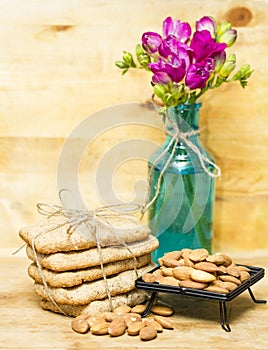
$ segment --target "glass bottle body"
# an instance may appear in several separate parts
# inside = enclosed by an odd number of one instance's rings
[[[153,234],[159,239],[159,248],[154,252],[152,257],[155,262],[166,252],[188,248],[192,249],[199,248],[205,248],[211,251],[213,232],[213,213],[215,193],[215,179],[209,175],[204,169],[196,152],[190,147],[192,145],[200,151],[209,160],[214,161],[213,157],[207,152],[200,142],[197,132],[198,128],[199,110],[202,104],[193,104],[189,105],[181,105],[169,108],[169,117],[172,121],[172,124],[167,121],[167,134],[165,142],[151,157],[148,163],[149,173],[151,173],[150,184],[150,200],[158,193],[157,197],[148,210],[148,215],[149,225]],[[174,123],[182,133],[188,133],[188,140],[192,143],[190,145],[182,141],[173,138],[174,132]],[[204,164],[210,171],[214,171],[210,164]]]

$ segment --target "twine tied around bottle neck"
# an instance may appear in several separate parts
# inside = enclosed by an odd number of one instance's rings
[[[125,204],[111,205],[91,210],[81,210],[65,208],[61,206],[42,203],[38,203],[37,208],[39,213],[50,218],[54,216],[63,216],[67,218],[65,222],[57,224],[53,228],[46,231],[46,232],[52,232],[63,226],[67,226],[67,234],[71,236],[81,224],[85,224],[95,241],[97,247],[102,275],[105,285],[105,287],[111,310],[113,310],[113,306],[110,288],[106,275],[104,267],[104,261],[102,251],[101,237],[97,234],[96,223],[99,219],[106,224],[113,230],[113,226],[109,220],[113,217],[117,217],[135,213],[140,209],[140,205],[136,204],[131,205]],[[40,277],[48,297],[53,304],[60,312],[66,316],[68,316],[56,301],[46,281],[41,263],[35,247],[35,240],[44,233],[39,233],[38,235],[34,236],[31,242],[31,246]],[[123,245],[129,252],[134,261],[134,270],[137,277],[139,277],[137,270],[138,262],[136,257],[126,243],[119,234],[118,238],[120,243],[115,245],[111,244],[113,246]]]
[[[157,199],[160,191],[161,184],[164,174],[168,167],[175,153],[177,145],[180,142],[184,143],[198,158],[200,162],[202,168],[209,177],[216,178],[221,176],[221,170],[219,166],[212,161],[205,155],[201,151],[198,146],[193,143],[190,139],[193,135],[197,135],[201,132],[198,130],[193,130],[184,132],[180,130],[178,125],[173,121],[169,114],[169,110],[166,108],[164,115],[167,122],[169,122],[173,129],[173,132],[165,131],[170,137],[169,143],[164,149],[156,158],[150,168],[148,176],[148,189],[146,199],[144,204],[141,209],[141,219],[146,212],[154,203]],[[166,162],[160,172],[157,182],[156,190],[154,196],[150,200],[151,193],[150,188],[150,184],[152,181],[153,172],[157,165],[169,152],[171,147],[171,151]],[[152,103],[157,112],[159,113],[159,109],[155,102],[153,94],[152,99]],[[213,170],[210,169],[209,166],[213,166]]]

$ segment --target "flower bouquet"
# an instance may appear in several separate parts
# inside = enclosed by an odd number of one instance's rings
[[[223,84],[237,81],[244,89],[253,71],[248,63],[235,72],[236,66],[236,55],[225,53],[235,42],[237,37],[237,31],[231,27],[231,23],[226,21],[218,25],[212,17],[205,16],[196,22],[193,34],[189,23],[167,17],[163,22],[162,35],[149,31],[142,34],[141,43],[136,46],[135,59],[130,52],[124,51],[122,61],[116,61],[116,66],[122,69],[123,74],[127,73],[129,69],[144,69],[152,73],[153,102],[166,123],[166,141],[152,156],[149,162],[149,189],[147,199],[142,212],[148,211],[149,222],[152,232],[159,238],[160,246],[155,255],[155,260],[166,252],[187,247],[193,249],[203,247],[211,251],[211,246],[213,234],[213,214],[215,177],[220,176],[220,169],[215,163],[214,159],[201,144],[199,140],[198,122],[200,105],[199,99],[204,93],[219,87]],[[156,105],[155,98],[158,100]]]

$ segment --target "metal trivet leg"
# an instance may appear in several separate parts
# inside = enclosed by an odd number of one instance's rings
[[[141,317],[146,317],[149,313],[157,296],[158,292],[156,291],[155,290],[152,294],[146,309],[141,315]]]
[[[229,325],[227,311],[226,307],[226,303],[221,301],[219,301],[220,313],[220,319],[222,328],[227,332],[231,332],[231,329]]]
[[[264,304],[268,301],[264,300],[257,300],[254,295],[250,287],[249,286],[248,290],[251,297],[255,304],[256,303]]]

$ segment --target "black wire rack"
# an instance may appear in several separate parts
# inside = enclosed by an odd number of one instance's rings
[[[236,288],[230,292],[225,294],[221,293],[217,293],[208,291],[182,287],[178,286],[170,286],[162,284],[155,282],[152,283],[148,282],[144,282],[141,277],[136,280],[136,288],[146,290],[152,292],[149,302],[145,311],[143,312],[142,317],[147,316],[150,312],[150,311],[159,292],[179,294],[186,296],[198,298],[214,300],[219,302],[219,317],[222,328],[229,333],[231,330],[228,318],[226,303],[232,300],[243,292],[247,289],[254,303],[261,304],[266,303],[266,300],[257,300],[254,295],[250,287],[264,277],[264,269],[260,267],[255,267],[246,265],[236,264],[238,265],[247,267],[249,270],[250,278],[242,283]],[[158,266],[153,269],[149,272],[151,273],[160,268]]]

